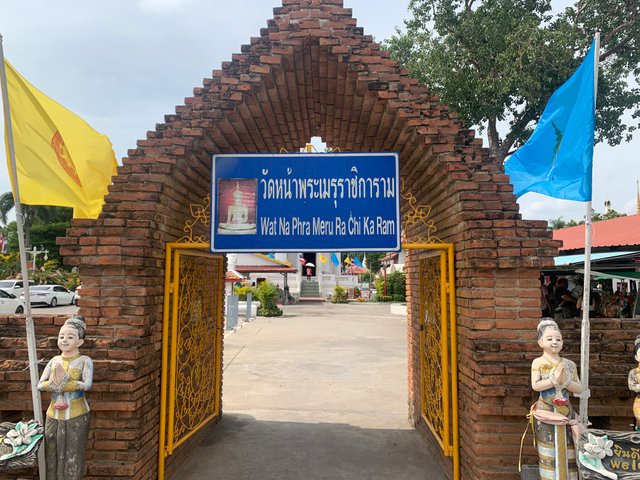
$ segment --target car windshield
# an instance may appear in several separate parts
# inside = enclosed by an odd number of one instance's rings
[[[10,281],[0,281],[0,288],[11,288],[14,284],[16,282]]]

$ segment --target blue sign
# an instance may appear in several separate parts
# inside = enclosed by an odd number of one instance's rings
[[[211,252],[262,252],[347,251],[398,251],[400,246],[399,201],[399,161],[397,153],[364,153],[360,154],[280,154],[214,155],[212,165]]]

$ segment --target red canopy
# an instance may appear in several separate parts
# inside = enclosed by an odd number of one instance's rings
[[[345,268],[345,272],[352,275],[359,275],[368,272],[368,269],[361,267],[358,266],[354,264],[350,264],[352,265],[346,265]]]

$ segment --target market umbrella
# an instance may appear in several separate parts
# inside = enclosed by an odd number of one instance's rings
[[[315,267],[315,264],[311,263],[312,262],[309,262],[305,263],[305,266],[308,267]]]

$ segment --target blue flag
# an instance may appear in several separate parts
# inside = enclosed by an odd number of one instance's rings
[[[331,256],[331,262],[337,267],[339,267],[340,266],[340,262],[335,253],[332,253]]]
[[[590,201],[592,197],[592,173],[595,119],[594,64],[595,54],[595,40],[584,61],[567,81],[555,91],[549,100],[535,130],[527,142],[505,161],[505,173],[509,175],[517,198],[528,192],[534,192],[561,199],[580,201]]]
[[[359,257],[354,256],[353,258],[353,262],[356,266],[360,267],[364,267],[363,266],[362,262],[357,258]]]

